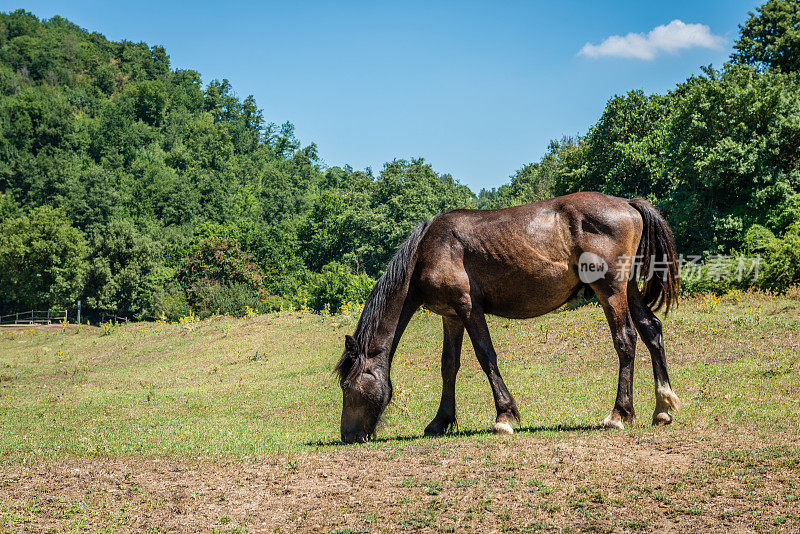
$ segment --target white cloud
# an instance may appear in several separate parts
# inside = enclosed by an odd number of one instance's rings
[[[652,60],[661,52],[675,53],[681,50],[695,47],[717,49],[723,47],[724,41],[722,37],[712,34],[709,26],[701,24],[687,24],[679,20],[674,20],[668,24],[658,26],[646,34],[642,33],[630,33],[624,36],[614,35],[607,38],[597,45],[586,43],[577,54],[591,58],[612,57]]]

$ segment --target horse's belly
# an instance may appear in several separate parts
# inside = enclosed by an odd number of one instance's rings
[[[490,284],[482,284],[483,294],[483,306],[486,313],[508,318],[527,318],[539,316],[550,312],[562,305],[575,295],[581,285],[580,281],[577,276],[566,270],[556,276],[526,275],[521,273],[516,276],[512,275]]]
[[[575,288],[568,292],[559,292],[555,294],[550,294],[542,298],[523,299],[521,298],[514,301],[505,300],[499,301],[498,300],[488,301],[484,304],[484,312],[506,318],[521,319],[531,318],[546,314],[556,309],[568,301],[576,292],[578,288]]]

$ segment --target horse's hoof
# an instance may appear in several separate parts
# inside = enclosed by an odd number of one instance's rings
[[[500,435],[510,435],[514,432],[513,428],[509,423],[505,422],[496,422],[493,427],[493,433]]]
[[[604,429],[612,429],[621,430],[625,429],[624,424],[617,414],[612,413],[604,419],[603,424]]]
[[[653,426],[665,426],[670,424],[673,420],[672,415],[668,412],[664,411],[665,412],[658,412],[654,413],[652,423]]]
[[[439,437],[445,435],[445,429],[432,423],[425,428],[424,433],[424,437]]]
[[[454,418],[452,421],[446,421],[442,422],[442,419],[434,418],[424,430],[424,435],[427,437],[437,437],[442,436],[455,429],[456,427],[456,422]]]

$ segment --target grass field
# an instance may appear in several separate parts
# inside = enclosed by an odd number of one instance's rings
[[[419,437],[438,407],[441,319],[426,313],[416,315],[399,347],[392,373],[396,393],[374,442],[355,446],[338,445],[341,393],[331,370],[356,319],[293,312],[239,319],[221,317],[182,324],[143,323],[117,327],[75,327],[0,331],[0,527],[9,531],[163,531],[175,530],[360,532],[382,530],[576,530],[621,531],[662,530],[800,531],[800,299],[748,294],[686,300],[663,321],[671,378],[683,405],[670,428],[649,427],[654,401],[649,353],[639,344],[634,398],[639,421],[624,431],[603,431],[597,426],[613,406],[618,365],[601,309],[590,305],[528,321],[490,320],[503,375],[524,417],[516,435],[498,438],[488,432],[495,417],[490,390],[467,342],[457,388],[459,431],[434,440]]]

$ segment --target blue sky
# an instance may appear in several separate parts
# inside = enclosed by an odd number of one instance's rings
[[[141,1],[129,3],[64,0],[3,4],[3,12],[22,7],[45,19],[58,14],[91,31],[97,31],[114,40],[128,39],[166,46],[173,67],[199,70],[204,82],[227,77],[241,98],[253,93],[268,122],[292,121],[303,143],[316,142],[325,164],[380,169],[385,161],[422,156],[439,172],[447,172],[474,190],[501,186],[517,168],[542,156],[550,139],[584,133],[598,119],[609,97],[635,89],[664,93],[706,64],[720,66],[728,58],[740,24],[760,2],[732,0],[649,2],[634,1],[490,2],[208,2],[200,0],[190,3]],[[649,37],[647,33],[676,19],[693,26],[672,26]],[[643,34],[604,43],[607,37]]]

